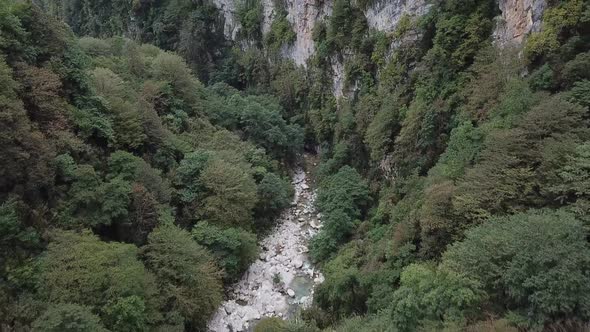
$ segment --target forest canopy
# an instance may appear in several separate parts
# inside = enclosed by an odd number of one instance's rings
[[[291,202],[293,191],[288,177],[303,153],[317,154],[318,166],[312,170],[323,227],[309,243],[309,256],[326,278],[315,290],[313,304],[289,320],[263,319],[255,331],[584,331],[590,320],[590,115],[590,2],[586,0],[547,1],[539,29],[530,33],[520,45],[501,45],[493,38],[499,10],[496,0],[432,1],[424,16],[404,15],[390,34],[370,28],[365,14],[372,1],[333,0],[331,15],[316,23],[313,31],[314,53],[303,67],[282,56],[297,39],[285,2],[273,1],[276,11],[267,27],[261,0],[236,2],[236,19],[242,28],[232,41],[225,38],[222,13],[210,1],[0,0],[0,331],[202,331],[224,297],[224,291],[259,257],[258,241]],[[342,96],[337,99],[333,91],[335,60],[342,64]]]

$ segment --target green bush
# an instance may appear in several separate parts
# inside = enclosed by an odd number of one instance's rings
[[[285,331],[285,324],[286,324],[281,318],[273,317],[271,318],[265,318],[260,321],[254,328],[254,332],[280,332]]]
[[[267,172],[263,176],[262,180],[258,183],[257,188],[258,203],[255,209],[257,218],[267,218],[265,219],[273,218],[282,212],[282,210],[289,206],[293,194],[292,189],[289,183],[276,174],[271,172]]]
[[[293,30],[290,22],[286,19],[286,14],[282,14],[275,18],[272,23],[269,32],[265,36],[265,41],[266,47],[275,52],[280,51],[281,47],[291,45],[296,39],[296,34]]]
[[[51,307],[34,321],[32,327],[32,331],[47,332],[75,332],[79,331],[100,332],[106,332],[108,330],[102,326],[99,317],[93,314],[90,308],[74,304],[57,304],[49,306]]]
[[[237,16],[239,21],[242,26],[241,35],[245,38],[251,39],[256,41],[261,39],[262,35],[261,28],[263,17],[263,8],[261,2],[258,0],[244,0],[238,5]]]
[[[465,323],[471,314],[477,311],[479,306],[485,298],[485,294],[481,289],[481,285],[465,276],[445,269],[435,269],[426,265],[412,264],[404,269],[401,275],[400,288],[395,291],[392,305],[391,316],[394,325],[401,331],[415,331],[428,321],[430,325],[437,324],[441,327],[449,323]]]
[[[46,255],[41,258],[41,278],[38,286],[41,297],[51,303],[73,303],[89,307],[94,312],[100,312],[109,328],[120,327],[124,330],[133,326],[138,329],[145,324],[150,316],[156,317],[158,309],[154,276],[146,270],[137,256],[138,252],[136,246],[114,242],[110,243],[103,242],[89,232],[79,233],[61,231],[54,234]],[[48,311],[54,318],[66,319],[71,314],[82,315],[78,307],[65,307]],[[124,303],[135,305],[136,312],[130,318],[125,310],[119,310]],[[130,320],[134,322],[124,327],[121,322]],[[158,322],[150,318],[151,323]]]
[[[313,258],[319,261],[324,261],[337,251],[338,246],[346,242],[356,227],[357,223],[357,219],[361,217],[369,201],[368,187],[356,170],[349,166],[344,166],[335,174],[325,179],[321,182],[316,203],[317,207],[323,213],[323,222],[324,226],[318,235],[312,239],[310,251]]]
[[[583,224],[572,215],[561,211],[531,211],[506,217],[497,217],[467,232],[465,240],[452,245],[443,258],[443,264],[450,269],[476,280],[489,295],[492,302],[513,312],[527,328],[536,328],[565,316],[576,320],[587,321],[590,315],[587,305],[588,301],[589,287],[587,281],[590,271],[590,249],[586,240],[586,232]]]
[[[171,224],[164,224],[155,229],[149,236],[147,245],[142,248],[142,256],[148,269],[156,276],[157,287],[162,303],[166,305],[166,319],[172,323],[178,323],[177,317],[181,317],[180,324],[184,323],[185,329],[203,329],[211,314],[216,310],[222,299],[222,289],[220,279],[220,274],[215,265],[213,257],[200,245],[195,242],[189,233]]]
[[[224,279],[228,282],[234,281],[240,277],[253,261],[257,258],[258,248],[255,235],[247,231],[236,228],[223,228],[212,225],[206,222],[200,222],[192,229],[192,237],[201,245],[208,249],[217,259],[218,265],[224,270]]]

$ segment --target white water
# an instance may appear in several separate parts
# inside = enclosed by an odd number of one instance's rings
[[[208,325],[208,329],[215,332],[248,331],[263,317],[281,317],[285,319],[294,314],[298,308],[305,307],[311,303],[315,285],[323,281],[323,275],[311,265],[307,255],[307,245],[310,238],[317,233],[317,229],[321,227],[319,215],[314,208],[315,193],[310,189],[305,172],[301,168],[293,175],[293,185],[296,190],[292,207],[285,211],[279,219],[275,228],[269,236],[260,242],[261,249],[260,258],[251,265],[240,281],[231,288],[229,299],[223,303],[214,315]]]

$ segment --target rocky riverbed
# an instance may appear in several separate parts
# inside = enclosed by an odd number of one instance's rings
[[[295,313],[299,308],[308,306],[312,300],[315,286],[323,281],[323,275],[313,267],[308,257],[308,241],[321,228],[320,215],[314,209],[315,192],[308,185],[306,173],[303,169],[298,169],[293,176],[293,184],[295,191],[294,199],[290,208],[285,211],[277,222],[277,226],[260,244],[261,248],[259,259],[251,265],[240,281],[232,287],[228,300],[223,303],[214,315],[208,325],[210,331],[220,332],[249,331],[262,317],[278,317],[287,318]]]

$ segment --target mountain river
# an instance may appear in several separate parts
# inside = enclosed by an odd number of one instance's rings
[[[306,172],[300,168],[295,171],[292,179],[295,192],[291,207],[282,214],[272,232],[260,242],[260,256],[249,268],[239,281],[230,288],[228,298],[217,310],[208,324],[209,331],[220,332],[229,332],[252,331],[257,322],[264,317],[280,317],[285,319],[294,315],[299,308],[304,308],[311,304],[315,286],[324,280],[323,275],[313,267],[307,255],[309,239],[316,234],[321,227],[320,214],[315,211],[314,202],[316,196],[315,191],[310,188]]]

